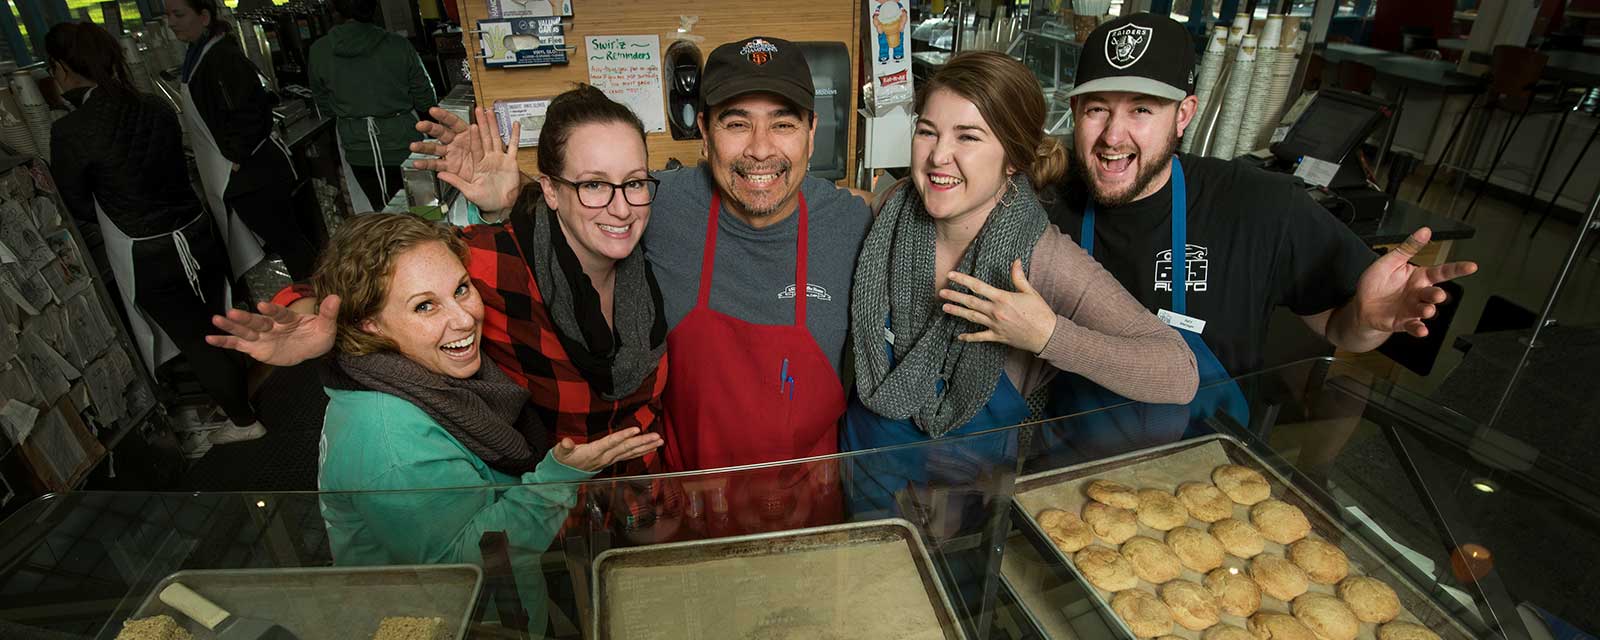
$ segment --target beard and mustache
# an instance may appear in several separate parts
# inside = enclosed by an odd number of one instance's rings
[[[1142,163],[1132,184],[1123,191],[1113,192],[1098,181],[1094,168],[1098,162],[1097,153],[1091,150],[1078,149],[1071,167],[1081,183],[1087,187],[1093,200],[1101,206],[1110,207],[1118,207],[1131,203],[1147,190],[1160,172],[1168,167],[1174,150],[1177,146],[1179,138],[1173,134],[1165,144],[1151,153],[1132,151],[1135,155],[1129,162],[1146,158],[1161,159],[1155,162]]]

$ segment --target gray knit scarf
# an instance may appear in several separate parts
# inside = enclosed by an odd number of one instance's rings
[[[458,379],[433,372],[397,352],[387,351],[357,356],[340,353],[322,372],[323,383],[330,388],[381,392],[407,400],[424,411],[465,447],[491,467],[508,474],[518,475],[532,471],[543,456],[548,435],[534,412],[527,408],[529,392],[514,382],[494,364],[485,359],[475,376],[465,379]]]
[[[909,419],[935,439],[965,424],[987,403],[1002,372],[1008,347],[998,343],[969,343],[956,340],[958,334],[982,331],[983,327],[945,313],[935,290],[935,225],[916,190],[909,185],[900,187],[881,208],[864,242],[854,278],[851,317],[858,395],[867,408],[890,419]],[[1032,251],[1049,222],[1027,177],[1017,176],[955,268],[1003,290],[1011,290],[1010,265],[1021,258],[1025,272],[1030,264]],[[886,352],[885,319],[893,333],[893,362]],[[947,286],[966,294],[972,291],[953,283]]]
[[[644,379],[657,369],[666,346],[666,329],[661,294],[640,247],[615,264],[612,324],[606,324],[599,296],[555,220],[556,212],[548,208],[537,184],[525,188],[511,217],[512,228],[524,253],[566,354],[600,396],[612,402],[622,399],[636,391]]]

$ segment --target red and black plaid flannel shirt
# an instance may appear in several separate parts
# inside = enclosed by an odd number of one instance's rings
[[[531,403],[553,437],[545,446],[552,446],[562,438],[570,438],[577,443],[585,443],[634,426],[644,431],[656,430],[662,407],[661,400],[666,380],[667,356],[664,352],[658,366],[633,393],[617,401],[606,400],[585,379],[566,354],[527,261],[509,225],[478,225],[464,228],[460,233],[469,246],[468,271],[486,307],[483,331],[484,353],[516,382],[531,391]],[[615,464],[599,475],[607,477],[659,472],[659,451],[653,451],[639,458]]]

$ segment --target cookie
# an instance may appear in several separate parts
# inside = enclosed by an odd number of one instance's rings
[[[1310,531],[1310,523],[1299,508],[1276,499],[1268,499],[1251,506],[1250,513],[1251,522],[1265,539],[1281,544],[1287,545],[1304,538]]]
[[[1220,624],[1210,628],[1202,635],[1201,640],[1255,640],[1255,637],[1247,631],[1239,627],[1225,624]]]
[[[1187,523],[1189,514],[1176,497],[1164,491],[1155,489],[1140,489],[1138,493],[1138,522],[1153,529],[1167,531]]]
[[[1168,607],[1153,595],[1139,589],[1130,589],[1117,593],[1111,600],[1112,609],[1123,621],[1136,636],[1143,638],[1153,638],[1168,633],[1172,630],[1173,621]]]
[[[1202,574],[1221,566],[1226,556],[1223,546],[1209,534],[1194,528],[1183,526],[1169,531],[1165,538],[1167,544],[1185,567]]]
[[[1177,490],[1176,495],[1191,517],[1202,522],[1212,523],[1233,516],[1234,502],[1213,485],[1205,483],[1191,482],[1180,485]]]
[[[1077,552],[1073,557],[1074,564],[1092,584],[1106,591],[1114,592],[1134,588],[1139,583],[1131,564],[1117,551],[1104,546],[1094,545]]]
[[[1336,584],[1345,578],[1349,571],[1349,563],[1346,554],[1336,546],[1323,540],[1308,537],[1300,540],[1289,546],[1287,550],[1287,557],[1306,572],[1309,579],[1320,584]]]
[[[1037,522],[1059,550],[1069,554],[1080,550],[1093,542],[1093,531],[1080,517],[1067,512],[1054,509],[1047,509],[1040,512],[1037,517]]]
[[[1350,576],[1339,583],[1337,589],[1338,594],[1349,606],[1358,619],[1364,622],[1375,623],[1389,622],[1399,615],[1400,603],[1394,590],[1382,581],[1364,576]]]
[[[1247,625],[1249,630],[1257,640],[1317,640],[1314,634],[1301,623],[1292,616],[1280,613],[1266,612],[1260,612],[1249,618]]]
[[[1256,582],[1242,571],[1231,567],[1222,567],[1212,571],[1205,576],[1203,583],[1216,599],[1223,612],[1240,617],[1247,617],[1257,612],[1261,604],[1261,591]]]
[[[1251,561],[1249,568],[1249,575],[1266,595],[1288,603],[1308,590],[1309,581],[1303,570],[1293,563],[1279,556],[1264,554],[1258,556]]]
[[[1265,541],[1258,530],[1247,522],[1232,518],[1227,518],[1211,524],[1209,532],[1223,547],[1229,554],[1242,559],[1249,559],[1262,552],[1264,548]]]
[[[1360,622],[1346,604],[1337,597],[1319,593],[1306,593],[1296,598],[1293,603],[1294,616],[1317,636],[1324,640],[1355,640],[1360,628]]]
[[[1220,622],[1221,610],[1210,591],[1198,584],[1185,580],[1176,580],[1167,583],[1160,588],[1161,599],[1168,607],[1172,617],[1178,624],[1190,630],[1198,631],[1206,629]]]
[[[1154,539],[1142,536],[1136,536],[1122,545],[1121,550],[1122,556],[1128,560],[1139,579],[1155,584],[1162,584],[1178,577],[1182,571],[1182,565],[1177,556],[1164,544]]]
[[[1441,640],[1439,636],[1428,629],[1419,625],[1403,622],[1390,622],[1379,627],[1377,631],[1377,640]]]
[[[1249,506],[1271,497],[1271,487],[1264,476],[1250,468],[1231,464],[1217,467],[1212,474],[1212,479],[1219,490],[1235,503]]]
[[[1083,507],[1082,518],[1089,526],[1095,535],[1109,543],[1121,544],[1138,533],[1137,517],[1134,511],[1110,506],[1097,502],[1090,502]]]
[[[1085,491],[1086,495],[1093,500],[1109,506],[1125,509],[1134,510],[1138,508],[1139,502],[1135,491],[1130,487],[1114,482],[1103,480],[1094,480],[1087,484]]]

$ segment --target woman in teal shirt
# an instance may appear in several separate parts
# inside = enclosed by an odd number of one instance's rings
[[[340,565],[482,563],[478,541],[485,532],[504,532],[508,539],[513,569],[530,623],[528,631],[539,638],[547,625],[546,596],[538,562],[576,501],[576,484],[613,462],[637,457],[660,446],[660,436],[631,428],[581,446],[564,437],[549,451],[539,451],[545,428],[527,407],[528,392],[494,366],[482,366],[483,305],[465,267],[466,244],[449,229],[407,215],[369,214],[348,220],[329,242],[314,280],[319,296],[338,295],[342,302],[329,320],[335,324],[335,353],[322,373],[328,402],[319,458],[319,488],[325,492],[320,503],[335,562]]]

